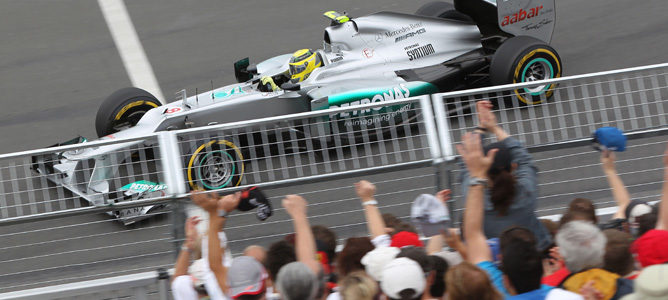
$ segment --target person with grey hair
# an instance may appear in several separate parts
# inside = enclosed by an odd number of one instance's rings
[[[596,225],[583,221],[571,221],[561,227],[556,236],[556,241],[560,253],[564,260],[566,267],[571,273],[560,283],[559,287],[577,293],[586,286],[592,286],[605,299],[615,300],[633,292],[633,282],[616,274],[603,269],[606,241],[606,237]]]
[[[570,272],[579,272],[591,268],[603,267],[603,257],[605,252],[606,238],[599,228],[592,224],[584,221],[571,221],[564,225],[558,232],[556,236],[556,240],[559,250],[565,261],[566,266]]]
[[[282,267],[277,276],[276,287],[280,294],[283,300],[310,300],[315,299],[319,287],[319,283],[315,275],[307,265],[301,262],[292,262]]]
[[[282,205],[291,217],[295,232],[295,251],[297,262],[293,262],[285,265],[278,271],[276,286],[283,300],[307,300],[323,298],[327,296],[323,279],[323,271],[320,264],[316,259],[316,245],[312,230],[307,217],[307,202],[303,197],[296,195],[286,195],[282,201]]]

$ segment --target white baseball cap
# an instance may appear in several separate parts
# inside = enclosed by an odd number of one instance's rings
[[[644,268],[634,282],[634,292],[622,298],[622,300],[663,300],[668,299],[668,265],[664,264],[659,265],[654,265]]]
[[[373,250],[367,253],[362,257],[361,262],[365,267],[365,271],[376,281],[382,281],[383,277],[383,270],[385,266],[394,259],[396,258],[400,251],[397,247],[378,247]]]
[[[389,297],[395,299],[401,299],[400,292],[407,289],[411,289],[415,290],[414,299],[421,295],[424,291],[426,283],[425,275],[422,269],[418,263],[408,258],[403,257],[394,259],[383,268],[382,277],[383,279],[380,284],[382,292]]]

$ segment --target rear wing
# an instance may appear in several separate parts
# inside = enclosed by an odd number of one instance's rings
[[[479,28],[483,36],[494,36],[498,35],[507,36],[530,36],[543,41],[549,44],[551,40],[556,20],[555,0],[453,0],[456,10],[471,17]]]
[[[515,36],[530,36],[543,41],[549,44],[551,40],[556,21],[555,0],[497,0],[498,21],[498,25],[501,30]]]

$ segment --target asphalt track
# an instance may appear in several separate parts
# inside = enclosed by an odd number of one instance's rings
[[[94,119],[97,108],[104,98],[118,88],[131,85],[97,3],[90,1],[46,1],[24,0],[0,2],[0,102],[4,108],[0,112],[0,153],[38,148],[80,135],[94,137]],[[147,1],[127,1],[127,7],[164,94],[168,97],[180,89],[205,88],[234,81],[232,61],[248,56],[257,61],[305,47],[317,48],[321,45],[322,29],[328,23],[320,14],[326,10],[345,11],[353,17],[384,10],[412,13],[419,5],[428,1],[389,3],[385,1],[339,1],[335,3],[319,0],[302,3],[291,1],[160,1]],[[132,270],[151,270],[155,265],[170,265],[168,217],[160,217],[133,228],[125,228],[102,215],[92,215],[0,228],[0,258],[12,260],[0,264],[0,292],[34,286],[88,279],[95,274]],[[588,1],[560,0],[556,2],[558,19],[552,43],[563,60],[565,76],[663,62],[668,61],[668,5],[662,0],[643,1],[603,0]],[[354,226],[336,228],[341,235],[357,234],[364,231],[360,214],[342,217],[332,212],[359,209],[355,200],[337,201],[354,197],[349,187],[356,178],[285,188],[268,191],[276,206],[281,194],[300,193],[319,205],[312,206],[310,214],[323,216],[316,221],[325,224],[359,223]],[[429,169],[374,175],[373,180],[379,183],[379,191],[387,190],[386,211],[406,212],[405,198],[412,199],[417,193],[433,191],[434,182]],[[243,215],[231,219],[229,233],[232,239],[246,239],[233,247],[238,251],[245,244],[258,243],[267,244],[291,229],[283,212],[278,211],[274,221],[281,226],[255,227],[252,215]],[[91,222],[84,226],[76,226],[57,231],[39,231],[21,236],[7,235],[19,231],[34,230]],[[653,145],[641,148],[648,155],[662,153],[661,138],[642,140]],[[100,236],[25,247],[14,246],[96,234]],[[595,162],[595,153],[567,161],[572,166]],[[542,153],[536,158],[571,154],[579,149]],[[566,199],[556,199],[540,208],[549,212],[550,207],[561,207]],[[631,190],[637,196],[659,188],[653,185]],[[564,163],[547,161],[540,168],[549,170]],[[641,183],[654,174],[640,174],[631,179]],[[595,189],[601,182],[585,182],[581,189]],[[124,245],[119,247],[73,252],[77,249],[93,249],[110,245]],[[559,176],[576,177],[584,175],[565,172]],[[59,278],[72,278],[64,281],[45,282]],[[20,259],[40,255],[45,257],[27,260]],[[595,176],[593,169],[583,176]],[[67,253],[60,256],[49,255],[56,252]],[[22,271],[44,269],[26,274]],[[129,255],[136,258],[118,260]]]

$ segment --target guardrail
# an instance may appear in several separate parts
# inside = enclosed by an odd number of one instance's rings
[[[135,139],[99,141],[0,155],[0,245],[0,280],[13,279],[0,292],[58,283],[57,276],[72,281],[146,270],[169,266],[173,262],[174,242],[180,239],[185,198],[193,182],[207,172],[207,160],[218,154],[214,161],[233,164],[243,156],[244,176],[229,176],[223,181],[209,180],[212,188],[217,183],[236,182],[219,190],[223,194],[250,185],[262,186],[275,207],[283,195],[291,193],[296,185],[310,202],[309,213],[312,224],[325,224],[344,238],[365,233],[363,215],[350,185],[360,178],[370,179],[378,185],[381,210],[406,218],[410,200],[421,193],[431,193],[443,187],[451,187],[457,196],[451,201],[451,209],[459,212],[458,174],[453,147],[462,134],[475,126],[473,102],[480,99],[496,100],[500,125],[527,145],[539,166],[541,196],[537,209],[540,215],[551,215],[564,209],[564,203],[577,196],[586,195],[602,206],[612,206],[607,187],[598,170],[597,153],[589,148],[576,148],[588,143],[592,130],[602,126],[615,126],[625,130],[633,141],[626,153],[620,155],[618,165],[622,177],[635,197],[650,199],[657,196],[662,176],[655,162],[662,151],[668,121],[664,112],[668,110],[668,64],[567,77],[541,82],[476,89],[342,108],[154,134]],[[120,169],[110,177],[106,192],[87,191],[88,198],[112,192],[124,192],[121,188],[140,180],[167,184],[167,189],[143,199],[128,201],[109,201],[103,206],[92,206],[65,188],[53,185],[47,175],[34,172],[34,157],[43,157],[37,167],[63,161],[58,153],[118,146],[104,165]],[[292,231],[287,216],[278,208],[268,222],[258,223],[251,212],[233,214],[227,232],[231,249],[238,254],[246,245],[266,243],[267,239],[280,237]],[[166,205],[170,207],[148,214],[153,217],[129,228],[96,214],[106,212],[117,215],[120,210]],[[514,91],[546,84],[558,84],[550,101],[522,109]],[[95,164],[80,165],[76,175],[94,179]],[[378,110],[393,107],[376,116],[387,123],[371,121],[360,112]],[[87,188],[100,186],[99,181],[89,180]],[[89,268],[79,276],[81,267]]]

